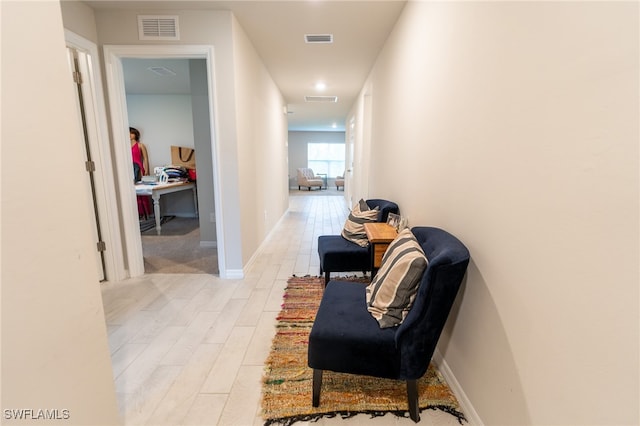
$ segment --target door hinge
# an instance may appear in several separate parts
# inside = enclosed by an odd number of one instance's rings
[[[83,84],[82,78],[82,74],[78,71],[74,71],[72,74],[73,74],[73,80],[75,83],[80,85]]]
[[[106,251],[106,243],[104,241],[100,241],[98,242],[97,243],[97,251],[100,252]]]
[[[95,172],[95,164],[94,162],[89,160],[85,162],[86,171],[89,172]]]

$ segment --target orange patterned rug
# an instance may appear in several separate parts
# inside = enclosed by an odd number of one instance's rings
[[[278,317],[277,332],[274,338],[271,351],[265,363],[262,394],[262,414],[266,425],[290,425],[298,421],[312,421],[325,416],[330,417],[340,416],[347,419],[363,412],[374,417],[391,413],[401,417],[408,417],[406,394],[406,382],[325,371],[323,376],[322,401],[319,408],[311,405],[312,371],[307,365],[307,351],[308,337],[322,296],[324,279],[320,277],[293,277],[288,280],[281,312]],[[420,410],[429,409],[442,410],[456,417],[461,424],[466,420],[454,395],[441,375],[432,363],[427,372],[418,382],[419,402]],[[356,277],[348,280],[363,280]]]

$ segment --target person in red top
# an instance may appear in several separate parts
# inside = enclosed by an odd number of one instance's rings
[[[130,135],[131,149],[132,157],[134,165],[134,170],[137,168],[139,172],[134,176],[135,182],[140,181],[142,176],[148,175],[150,171],[149,166],[148,155],[147,150],[144,144],[140,142],[140,132],[136,128],[130,127]]]
[[[141,177],[149,174],[149,163],[147,150],[144,144],[140,142],[140,133],[136,128],[130,127],[130,133],[131,151],[133,163],[134,175],[134,183],[139,181],[143,178]],[[139,217],[147,218],[151,212],[151,204],[148,196],[137,196],[137,200]]]

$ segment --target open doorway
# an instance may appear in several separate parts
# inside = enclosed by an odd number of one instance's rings
[[[200,244],[205,249],[217,248],[217,259],[211,257],[210,262],[215,262],[221,278],[225,276],[224,263],[224,249],[221,236],[222,216],[218,213],[220,209],[217,171],[217,163],[213,101],[213,87],[211,75],[213,60],[213,49],[208,46],[105,46],[105,57],[114,139],[114,153],[118,169],[117,183],[122,203],[122,218],[130,277],[142,275],[145,271],[139,220],[134,185],[128,127],[138,125],[148,147],[160,148],[166,144],[173,145],[194,146],[196,153],[198,211],[189,210],[198,218],[197,228],[202,236]],[[157,119],[143,118],[149,114],[149,108],[136,109],[142,104],[149,106],[149,99],[143,99],[141,94],[127,93],[127,81],[129,77],[125,71],[130,63],[136,65],[138,61],[159,60],[186,61],[189,77],[189,84],[195,86],[190,89],[191,126],[187,129],[184,116],[180,125],[174,124],[178,129],[167,136],[167,126],[162,127]],[[170,148],[151,151],[150,155],[152,165],[170,164]],[[165,214],[170,215],[171,209],[186,217],[185,202],[179,198],[165,201]],[[159,127],[165,129],[160,133],[154,133]],[[177,67],[180,62],[176,62],[171,65]],[[148,124],[140,125],[140,120]]]
[[[174,147],[178,147],[178,152],[187,152],[189,163],[194,165],[201,155],[210,158],[211,125],[207,87],[206,60],[201,58],[122,58],[127,113],[130,127],[136,128],[137,144],[142,144],[148,162],[143,179],[148,182],[155,178],[155,169],[181,164],[184,155],[176,159]],[[218,273],[215,224],[210,220],[213,209],[213,191],[197,191],[198,180],[196,175],[195,188],[167,193],[157,199],[157,209],[152,207],[153,202],[150,195],[137,195],[137,200],[145,273]]]

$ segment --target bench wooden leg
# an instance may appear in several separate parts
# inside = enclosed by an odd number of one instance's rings
[[[319,369],[314,369],[313,372],[312,396],[312,403],[313,407],[318,407],[320,402],[320,393],[321,389],[322,381],[323,370]]]
[[[414,422],[418,423],[420,419],[418,403],[417,380],[407,380],[407,392],[409,413],[410,417]],[[315,383],[315,377],[314,380]]]

